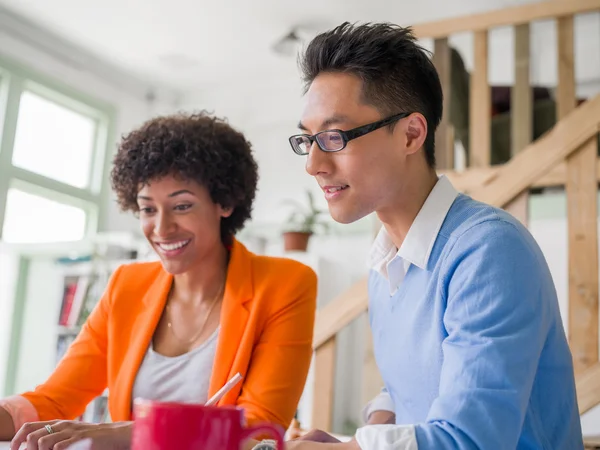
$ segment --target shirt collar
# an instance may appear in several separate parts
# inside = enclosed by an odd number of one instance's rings
[[[399,250],[395,246],[385,228],[381,228],[372,246],[369,257],[369,266],[388,279],[388,266],[396,257],[400,257],[406,262],[413,264],[422,269],[426,268],[432,249],[445,218],[458,193],[446,176],[442,175],[438,180],[412,224]]]

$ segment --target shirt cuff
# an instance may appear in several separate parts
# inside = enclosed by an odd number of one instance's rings
[[[12,419],[16,433],[25,423],[39,421],[39,416],[36,409],[31,402],[24,397],[19,395],[11,396],[4,399],[0,399],[0,407],[4,408],[8,412]]]
[[[371,414],[376,411],[389,411],[393,413],[395,412],[394,404],[388,392],[382,392],[375,397],[375,398],[368,402],[362,410],[363,423],[367,423]]]
[[[389,425],[369,425],[359,428],[356,433],[356,441],[362,450],[418,450],[414,425]]]

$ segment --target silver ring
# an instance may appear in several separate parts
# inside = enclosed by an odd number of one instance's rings
[[[47,429],[48,434],[51,434],[55,433],[55,430],[53,430],[52,426],[48,424],[46,425],[45,426],[46,431]]]

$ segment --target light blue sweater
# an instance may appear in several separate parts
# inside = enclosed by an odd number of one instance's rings
[[[370,316],[376,359],[387,389],[394,401],[397,424],[414,424],[419,450],[466,449],[496,450],[533,449],[583,449],[575,389],[572,358],[562,324],[554,284],[542,252],[526,228],[503,211],[478,202],[462,194],[457,197],[448,213],[436,240],[425,270],[411,264],[398,291],[391,297],[387,280],[372,269],[369,278]]]

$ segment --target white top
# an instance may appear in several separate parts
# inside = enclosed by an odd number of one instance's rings
[[[421,268],[425,268],[440,229],[458,193],[446,176],[441,175],[412,224],[400,248],[396,248],[386,230],[382,227],[372,246],[369,258],[370,267],[389,280],[390,295],[394,294],[400,286],[410,265],[413,264]],[[417,450],[418,447],[413,425],[368,425],[358,429],[356,436],[357,441],[362,450],[380,449],[384,450]],[[366,422],[373,411],[382,410],[394,412],[394,404],[389,394],[384,388],[381,393],[367,404],[363,410],[363,418]]]
[[[134,385],[132,398],[140,398],[167,402],[194,403],[204,404],[208,399],[208,391],[217,346],[219,327],[208,339],[198,347],[185,354],[173,357],[165,356],[155,352],[151,343],[138,372]]]

